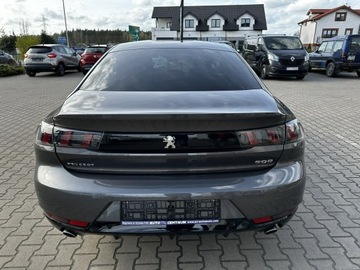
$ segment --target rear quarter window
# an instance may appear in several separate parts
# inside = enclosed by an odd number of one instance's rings
[[[350,52],[360,52],[360,37],[352,37],[350,40]]]
[[[188,49],[184,50],[170,49],[151,49],[147,50],[138,50],[114,52],[110,52],[99,64],[80,86],[80,90],[111,91],[190,91],[213,90],[232,90],[255,89],[262,88],[253,74],[240,58],[236,52],[230,51],[199,49]]]

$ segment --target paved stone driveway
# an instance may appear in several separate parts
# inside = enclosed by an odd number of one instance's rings
[[[81,79],[82,73],[69,73],[60,78],[50,74],[43,74],[30,79],[26,75],[0,79],[0,269],[95,269],[99,270],[116,269],[185,269],[237,269],[360,269],[360,112],[360,79],[352,74],[345,74],[338,78],[329,78],[319,73],[312,73],[302,81],[290,79],[265,81],[268,87],[294,111],[303,123],[307,134],[307,166],[308,180],[303,204],[292,221],[274,235],[250,232],[232,234],[226,238],[221,235],[182,236],[171,239],[166,236],[124,236],[117,240],[109,236],[86,236],[73,239],[65,237],[45,220],[38,205],[33,185],[34,160],[33,141],[36,126],[45,115],[65,98]]]

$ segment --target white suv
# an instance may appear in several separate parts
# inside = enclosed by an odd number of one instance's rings
[[[69,70],[73,69],[80,71],[80,57],[75,51],[68,47],[63,45],[57,44],[42,44],[38,45],[30,46],[28,50],[25,54],[24,63],[24,67],[28,76],[33,77],[37,74],[35,73],[53,71],[59,76],[65,76],[65,70]]]

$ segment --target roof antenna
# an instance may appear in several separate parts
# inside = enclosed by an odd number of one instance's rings
[[[184,4],[184,0],[181,0],[180,9],[180,41],[183,42],[183,16]]]

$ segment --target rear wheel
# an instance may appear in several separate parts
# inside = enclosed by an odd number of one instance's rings
[[[61,63],[57,66],[56,71],[56,75],[59,76],[64,76],[65,74],[65,68],[63,64]]]
[[[267,73],[267,68],[265,64],[264,63],[261,67],[260,76],[262,79],[267,79],[269,77]]]
[[[36,74],[36,72],[32,71],[26,69],[26,74],[30,77],[34,77]]]
[[[333,77],[337,75],[336,67],[334,63],[333,62],[329,62],[326,67],[326,75],[329,77]]]

